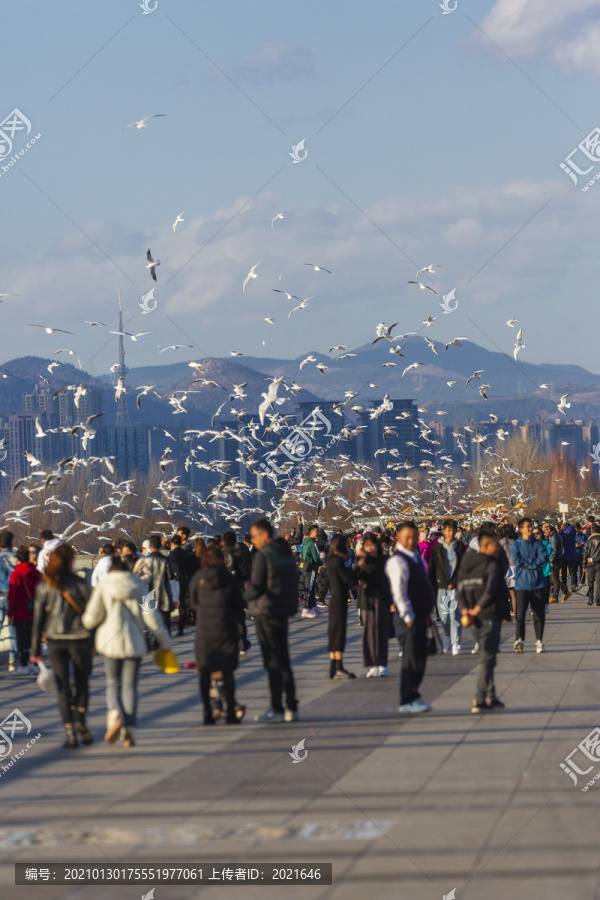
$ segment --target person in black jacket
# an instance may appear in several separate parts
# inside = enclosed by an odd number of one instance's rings
[[[388,673],[388,651],[389,639],[392,629],[392,617],[391,613],[392,599],[389,582],[385,573],[385,560],[377,537],[371,531],[363,534],[362,550],[357,554],[357,576],[359,583],[359,596],[358,601],[363,629],[362,651],[363,655],[363,665],[368,668],[366,677],[386,677]]]
[[[237,542],[236,533],[228,529],[223,535],[223,551],[226,567],[236,580],[242,594],[250,582],[252,567],[252,562],[249,550],[244,544]],[[245,614],[240,624],[240,652],[243,656],[251,646],[247,636]]]
[[[196,611],[195,652],[200,682],[200,690],[204,707],[204,724],[209,725],[215,724],[210,702],[211,675],[222,679],[227,707],[227,724],[239,724],[241,720],[236,714],[234,671],[238,664],[239,623],[243,615],[243,599],[235,578],[226,569],[222,552],[215,544],[206,548],[202,561],[202,567],[193,579],[193,594],[191,601]]]
[[[294,678],[290,662],[288,646],[288,619],[298,611],[298,570],[289,546],[283,538],[273,539],[273,526],[265,519],[258,519],[251,527],[251,539],[256,551],[254,557],[251,581],[244,595],[249,613],[255,620],[256,633],[261,647],[265,668],[268,672],[271,697],[271,709],[255,717],[256,722],[293,722],[298,718]],[[284,690],[286,698],[286,708],[284,712],[282,698]]]
[[[73,748],[78,746],[78,736],[83,744],[92,744],[93,738],[86,725],[89,690],[88,686],[91,650],[89,633],[82,624],[82,616],[90,596],[90,590],[85,580],[72,572],[74,550],[67,544],[62,544],[51,552],[42,580],[36,590],[31,648],[31,662],[36,663],[42,660],[40,643],[43,632],[47,636],[48,658],[51,664],[56,684],[58,703],[64,726],[66,738],[63,748]],[[70,706],[74,695],[74,709]]]
[[[192,559],[190,553],[183,549],[180,534],[174,534],[170,540],[170,552],[168,557],[173,577],[179,584],[179,614],[177,636],[183,636],[184,632],[184,626],[188,620],[189,614],[189,604],[188,600],[189,586],[191,575],[190,571]]]
[[[583,565],[588,587],[588,605],[593,605],[595,600],[597,606],[600,606],[600,526],[594,523],[591,527],[590,533],[583,550]]]
[[[330,659],[330,668],[329,677],[339,680],[356,678],[354,674],[344,669],[343,664],[343,653],[345,649],[347,622],[348,598],[350,585],[355,580],[355,576],[347,564],[348,558],[347,540],[343,534],[336,534],[332,539],[329,545],[326,564],[327,577],[330,589],[328,632],[328,647]]]
[[[442,537],[433,546],[430,557],[428,573],[437,597],[437,610],[444,630],[443,647],[443,652],[449,652],[451,647],[453,655],[458,655],[461,650],[461,630],[460,615],[454,593],[456,585],[456,576],[460,562],[465,551],[464,545],[456,539],[457,523],[453,520],[447,520],[442,527]]]
[[[494,673],[501,632],[502,621],[510,618],[509,595],[502,564],[499,558],[501,548],[497,534],[490,528],[482,527],[479,532],[479,551],[467,550],[460,564],[457,580],[458,603],[461,610],[466,610],[470,616],[475,640],[479,647],[480,662],[477,680],[476,692],[471,711],[477,713],[497,707],[503,708],[504,704],[496,696]]]

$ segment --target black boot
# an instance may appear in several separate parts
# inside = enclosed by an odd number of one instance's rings
[[[348,671],[344,669],[342,660],[336,660],[336,670],[334,676],[335,680],[346,680],[355,679],[355,674]]]
[[[74,730],[73,725],[70,723],[64,725],[66,739],[62,747],[66,749],[71,748],[75,748],[79,746]]]
[[[85,713],[78,710],[76,713],[76,720],[74,726],[75,734],[79,737],[82,744],[89,745],[94,742],[94,738],[91,732],[88,730],[86,722]]]
[[[330,661],[330,667],[329,678],[332,679],[334,678],[336,671],[336,660],[332,659]]]
[[[216,724],[215,719],[212,714],[213,713],[205,713],[204,716],[204,725],[214,725]]]

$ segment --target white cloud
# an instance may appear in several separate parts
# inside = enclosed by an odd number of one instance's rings
[[[539,56],[553,60],[564,68],[572,70],[583,70],[595,75],[600,75],[600,63],[597,50],[600,33],[600,0],[569,0],[569,2],[541,0],[499,0],[481,23],[482,30],[500,46],[510,57],[519,58]],[[475,36],[482,47],[486,44],[486,39],[477,32]]]

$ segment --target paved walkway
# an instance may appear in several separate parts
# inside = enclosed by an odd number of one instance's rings
[[[456,900],[476,900],[526,896],[530,900],[594,900],[599,894],[600,782],[581,790],[600,768],[579,750],[571,762],[590,773],[575,784],[559,765],[599,723],[600,611],[575,594],[567,603],[551,606],[546,633],[547,653],[536,655],[530,622],[523,656],[512,652],[512,626],[505,626],[496,680],[507,710],[471,716],[475,662],[468,639],[462,656],[430,659],[423,694],[435,706],[432,714],[408,720],[397,717],[399,663],[393,641],[389,679],[365,679],[360,662],[360,633],[352,610],[347,667],[361,675],[356,681],[338,683],[327,680],[326,618],[293,621],[291,643],[301,705],[301,722],[276,727],[253,724],[253,714],[267,707],[267,690],[255,640],[239,671],[238,698],[248,706],[247,720],[241,728],[203,728],[194,673],[165,676],[146,660],[141,681],[141,716],[138,747],[131,751],[103,745],[104,677],[100,660],[95,663],[90,723],[99,743],[73,752],[63,752],[55,702],[27,679],[8,677],[3,655],[0,679],[3,717],[18,707],[42,736],[0,779],[0,895],[2,899],[89,900],[138,899],[150,886],[14,886],[14,862],[133,863],[182,862],[333,864],[333,884],[290,887],[293,896],[353,900],[371,895],[379,900],[438,900],[456,888]],[[281,896],[281,887],[229,886],[157,886],[154,900]],[[303,763],[293,764],[288,751],[303,738],[309,755]],[[181,662],[193,659],[191,637],[177,642]],[[26,745],[27,738],[16,736],[13,755]]]

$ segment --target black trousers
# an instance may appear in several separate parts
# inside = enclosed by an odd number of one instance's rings
[[[317,572],[313,569],[304,569],[304,589],[305,607],[312,610],[316,605],[317,577]]]
[[[600,601],[600,565],[591,565],[586,569],[587,579],[586,577],[588,588],[588,598],[597,602]]]
[[[64,724],[72,723],[71,705],[72,697],[77,716],[79,708],[87,710],[89,691],[88,687],[90,666],[90,646],[88,638],[80,640],[60,639],[48,639],[48,657],[52,667],[57,689],[57,697],[62,720]],[[72,664],[73,676],[73,692],[70,683],[70,664]]]
[[[222,678],[227,706],[227,712],[228,718],[235,718],[235,711],[236,707],[235,698],[235,681],[233,672],[222,670]],[[201,669],[199,674],[200,690],[206,716],[211,715],[212,711],[210,694],[211,680],[211,671],[208,669]]]
[[[533,590],[516,590],[516,639],[524,640],[525,636],[525,617],[530,604],[533,614],[533,621],[536,640],[542,640],[543,636],[545,620],[545,605],[544,588]]]
[[[166,630],[170,636],[171,634],[171,611],[165,611],[161,611]]]
[[[261,616],[256,618],[255,622],[257,637],[260,644],[265,668],[268,673],[271,697],[271,708],[278,713],[283,713],[283,693],[285,692],[287,708],[292,711],[296,711],[298,706],[295,691],[294,678],[290,662],[288,646],[288,617]]]
[[[572,560],[563,560],[561,567],[561,585],[564,592],[569,590],[567,579],[569,574],[571,577],[571,590],[575,590],[577,586],[577,568],[578,564],[577,559]]]
[[[426,666],[426,623],[424,619],[416,619],[410,627],[400,618],[398,622],[399,637],[402,649],[402,658],[400,676],[400,705],[409,704],[420,698],[419,688],[424,677]]]
[[[551,563],[550,586],[550,596],[557,599],[559,598],[561,580],[562,560],[555,563]]]
[[[32,621],[14,620],[14,624],[16,635],[18,653],[21,667],[26,667],[29,661],[33,623]]]

